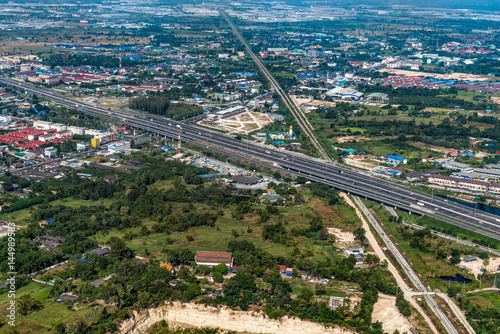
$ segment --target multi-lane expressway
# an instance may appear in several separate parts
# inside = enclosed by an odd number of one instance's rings
[[[422,215],[427,215],[444,221],[491,237],[500,240],[500,216],[476,210],[467,206],[400,185],[389,181],[380,179],[368,173],[356,171],[341,167],[322,160],[283,151],[275,150],[251,143],[237,140],[230,136],[195,126],[173,121],[160,117],[133,112],[112,111],[57,95],[48,90],[36,88],[1,77],[0,82],[5,85],[15,86],[77,108],[85,107],[83,111],[97,116],[115,120],[136,128],[145,129],[154,134],[175,139],[181,131],[182,141],[209,148],[215,151],[222,152],[228,155],[287,172],[329,185],[337,189],[378,201],[387,205]]]

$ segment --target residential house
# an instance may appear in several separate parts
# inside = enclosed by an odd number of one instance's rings
[[[68,300],[72,303],[73,303],[77,300],[77,296],[66,294],[62,294],[64,295],[59,296],[56,301],[60,303],[64,303],[67,299]]]

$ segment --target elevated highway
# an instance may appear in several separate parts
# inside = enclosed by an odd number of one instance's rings
[[[335,165],[323,160],[284,151],[275,150],[235,139],[231,136],[192,125],[173,121],[161,117],[132,112],[112,111],[57,95],[48,90],[36,88],[0,77],[0,84],[18,87],[79,109],[84,112],[148,131],[154,134],[169,138],[176,139],[179,131],[184,141],[264,166],[304,177],[310,180],[321,182],[340,190],[383,203],[389,206],[422,215],[426,215],[475,232],[500,240],[500,216],[476,210],[467,206],[435,196],[386,180],[380,179],[364,172],[360,172]]]

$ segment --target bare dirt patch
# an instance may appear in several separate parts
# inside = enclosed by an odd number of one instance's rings
[[[396,298],[394,297],[379,293],[378,301],[374,305],[372,316],[373,322],[380,321],[382,324],[383,331],[389,333],[393,333],[397,329],[401,333],[410,332],[411,325],[407,318],[402,315],[397,308],[396,303],[395,305]]]
[[[373,140],[372,138],[368,138],[363,136],[344,136],[342,137],[338,137],[337,140],[338,143],[343,143],[350,142],[354,140],[356,140],[356,142],[363,141],[369,141]]]
[[[299,107],[300,106],[304,104],[308,104],[320,107],[325,107],[332,108],[336,106],[336,103],[334,102],[320,100],[316,100],[307,98],[305,99],[301,99],[296,96],[292,96],[292,98],[296,103]]]
[[[351,244],[355,242],[355,238],[353,233],[348,231],[344,231],[340,229],[331,227],[327,227],[326,230],[327,228],[328,233],[335,236],[335,245],[339,248],[343,248],[351,246]]]
[[[446,154],[454,150],[450,148],[448,148],[437,146],[432,145],[420,142],[408,142],[409,144],[418,148],[424,149],[428,149],[434,151]]]
[[[343,217],[340,214],[333,206],[330,206],[318,200],[314,199],[310,199],[310,203],[314,208],[313,210],[314,214],[315,214],[319,216],[323,219],[329,221],[337,221],[342,220]]]
[[[369,170],[371,170],[378,167],[376,166],[378,165],[370,163],[350,158],[345,158],[344,161],[346,164],[352,166]]]
[[[464,80],[487,81],[492,80],[492,77],[485,75],[478,75],[463,73],[440,74],[425,72],[421,72],[405,70],[395,69],[381,69],[380,72],[385,72],[394,74],[399,75],[411,76],[424,77],[433,77],[439,79]]]
[[[491,273],[496,273],[500,272],[499,268],[500,264],[500,258],[490,258],[487,266],[482,259],[478,258],[476,260],[468,262],[462,260],[458,265],[458,266],[466,269],[477,278],[481,274],[484,269]],[[464,256],[465,259],[468,256]]]
[[[212,124],[201,121],[197,123],[209,127],[214,128],[232,133],[248,134],[248,133],[262,128],[266,125],[272,122],[272,120],[268,114],[257,112],[247,112],[220,120],[215,124]]]

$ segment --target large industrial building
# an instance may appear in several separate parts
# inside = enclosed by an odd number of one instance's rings
[[[236,106],[218,111],[207,115],[207,120],[211,121],[215,121],[221,119],[222,119],[233,116],[246,111],[246,108],[243,106]]]
[[[336,87],[324,93],[324,97],[331,97],[335,99],[353,100],[357,100],[361,99],[364,95],[365,94],[354,89],[348,88]]]

